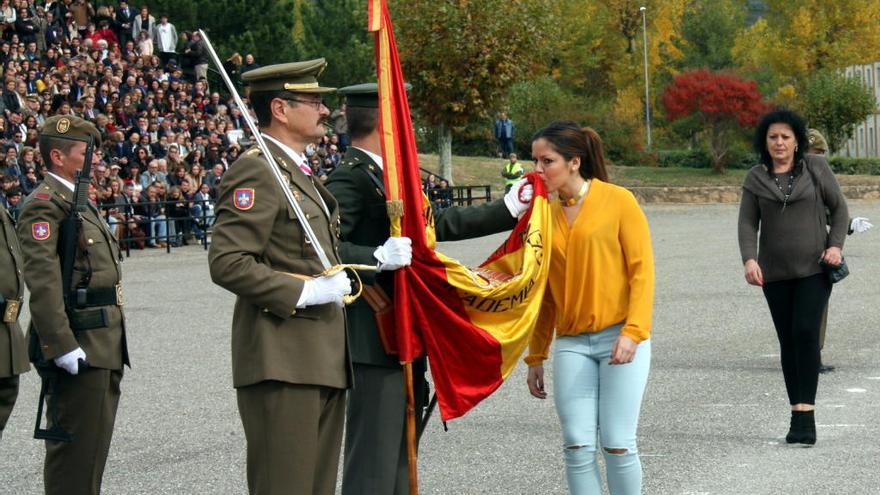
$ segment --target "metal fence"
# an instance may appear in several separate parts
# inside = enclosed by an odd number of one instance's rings
[[[98,206],[114,232],[120,246],[129,258],[133,249],[144,249],[151,245],[155,245],[170,253],[173,248],[188,244],[189,238],[193,237],[207,250],[215,218],[212,200],[197,200],[106,204]],[[491,202],[491,187],[485,184],[477,186],[450,186],[446,192],[436,189],[429,191],[428,195],[435,209],[439,210],[452,206],[469,206],[478,202]],[[184,216],[171,216],[166,213],[181,203],[186,203],[189,215]],[[158,205],[160,214],[154,216],[137,213],[152,209]]]
[[[126,255],[130,257],[132,249],[144,249],[152,244],[164,248],[169,254],[172,248],[187,244],[190,237],[194,237],[207,250],[210,235],[214,221],[213,200],[174,200],[170,201],[105,204],[99,207]],[[171,216],[166,213],[181,203],[186,203],[187,216]],[[141,213],[159,206],[159,214],[155,216]]]

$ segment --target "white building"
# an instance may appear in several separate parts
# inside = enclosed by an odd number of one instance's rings
[[[872,114],[862,123],[856,127],[851,137],[839,151],[838,155],[850,157],[880,157],[880,61],[869,64],[849,66],[845,70],[845,75],[849,77],[855,77],[867,84],[872,90],[878,104]]]

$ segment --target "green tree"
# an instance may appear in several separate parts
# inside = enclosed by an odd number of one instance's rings
[[[518,150],[528,148],[532,136],[552,119],[567,119],[580,121],[585,115],[576,98],[564,90],[550,76],[544,76],[533,80],[520,82],[513,85],[508,92],[509,112],[517,127],[516,146]]]
[[[804,114],[810,125],[821,131],[827,140],[831,152],[837,151],[851,135],[856,126],[878,107],[871,88],[858,79],[845,76],[835,71],[825,70],[817,73],[808,79],[800,95]]]
[[[836,69],[859,63],[869,63],[880,58],[880,3],[873,0],[801,0],[794,2],[787,0],[765,0],[766,7],[765,16],[739,35],[733,51],[738,64],[752,76],[766,82],[763,89],[771,91],[784,84],[801,82],[817,71],[823,69]]]
[[[683,69],[704,67],[714,70],[733,68],[735,64],[731,50],[739,33],[745,28],[746,0],[690,0],[682,17],[681,38],[673,41],[682,53],[682,58],[676,62],[677,67]]]
[[[551,13],[552,0],[524,0],[513,2],[506,0],[411,0],[390,2],[404,77],[413,84],[410,102],[427,123],[437,128],[441,176],[452,178],[451,149],[453,129],[462,127],[475,120],[486,119],[497,110],[508,88],[525,75],[546,63],[547,48],[558,23]]]
[[[167,14],[179,33],[201,29],[206,31],[219,56],[224,59],[236,52],[241,54],[252,53],[261,65],[295,60],[296,42],[294,38],[294,26],[298,14],[295,0],[146,0],[133,6],[145,5],[150,9],[150,13],[158,20],[160,15]]]
[[[302,10],[302,34],[297,40],[294,59],[301,60],[322,57],[327,58],[328,66],[321,79],[324,84],[338,87],[365,82],[375,82],[373,35],[367,32],[367,0],[323,0],[319,2],[304,2]]]

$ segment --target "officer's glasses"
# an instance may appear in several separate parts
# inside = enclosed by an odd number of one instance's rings
[[[282,98],[286,101],[290,101],[312,106],[316,111],[320,111],[322,108],[326,108],[326,105],[323,99],[317,100],[310,100],[295,98]]]

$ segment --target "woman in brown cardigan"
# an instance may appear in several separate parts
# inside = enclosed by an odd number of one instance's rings
[[[842,261],[842,250],[848,227],[847,204],[825,157],[805,154],[809,147],[806,127],[802,118],[789,110],[779,110],[765,115],[758,124],[754,145],[762,160],[761,164],[752,168],[746,176],[739,216],[739,243],[747,282],[763,288],[780,344],[782,368],[792,413],[790,430],[786,438],[787,443],[813,445],[816,440],[814,412],[820,357],[818,337],[821,320],[832,287],[823,266],[838,266]]]

